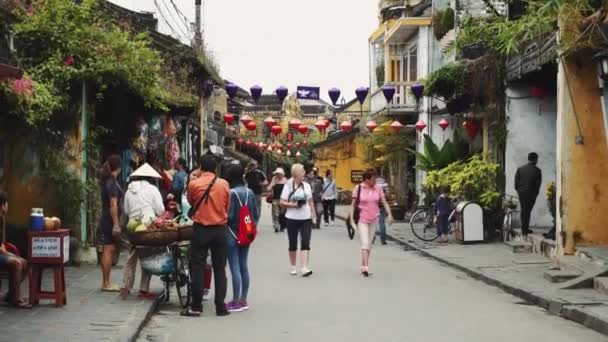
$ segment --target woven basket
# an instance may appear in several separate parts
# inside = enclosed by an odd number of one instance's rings
[[[179,234],[177,230],[152,230],[148,231],[129,233],[129,239],[132,244],[138,246],[164,246],[172,243],[177,241]]]
[[[190,241],[193,233],[193,226],[183,226],[178,229],[179,234],[178,235],[178,241]]]

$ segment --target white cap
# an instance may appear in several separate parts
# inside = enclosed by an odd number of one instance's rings
[[[160,179],[162,178],[160,174],[155,170],[147,163],[145,163],[135,171],[129,176],[130,178],[135,177],[141,177],[156,178]]]
[[[278,167],[273,173],[274,174],[278,174],[285,175],[285,172],[283,168]]]

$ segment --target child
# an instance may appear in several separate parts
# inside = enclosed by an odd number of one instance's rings
[[[452,201],[449,196],[449,192],[450,190],[448,186],[442,186],[440,189],[441,194],[440,195],[435,203],[435,207],[436,213],[435,222],[437,225],[437,229],[440,243],[448,243],[449,225],[449,217],[453,209],[453,205]]]

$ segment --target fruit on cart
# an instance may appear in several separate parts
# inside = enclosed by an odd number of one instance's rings
[[[142,226],[142,222],[138,220],[130,220],[127,225],[127,231],[130,232],[134,232],[141,224]]]
[[[147,229],[149,228],[142,224],[140,224],[140,225],[136,227],[134,231],[137,232],[141,232],[149,230]]]

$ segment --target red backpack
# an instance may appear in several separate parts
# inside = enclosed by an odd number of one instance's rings
[[[233,229],[229,229],[231,233],[235,238],[238,246],[243,247],[249,246],[255,239],[257,235],[257,228],[253,219],[251,213],[247,204],[249,192],[248,190],[244,204],[241,200],[236,191],[231,191],[237,198],[239,202],[240,207],[239,214],[239,220],[238,231],[236,235],[232,230]]]

